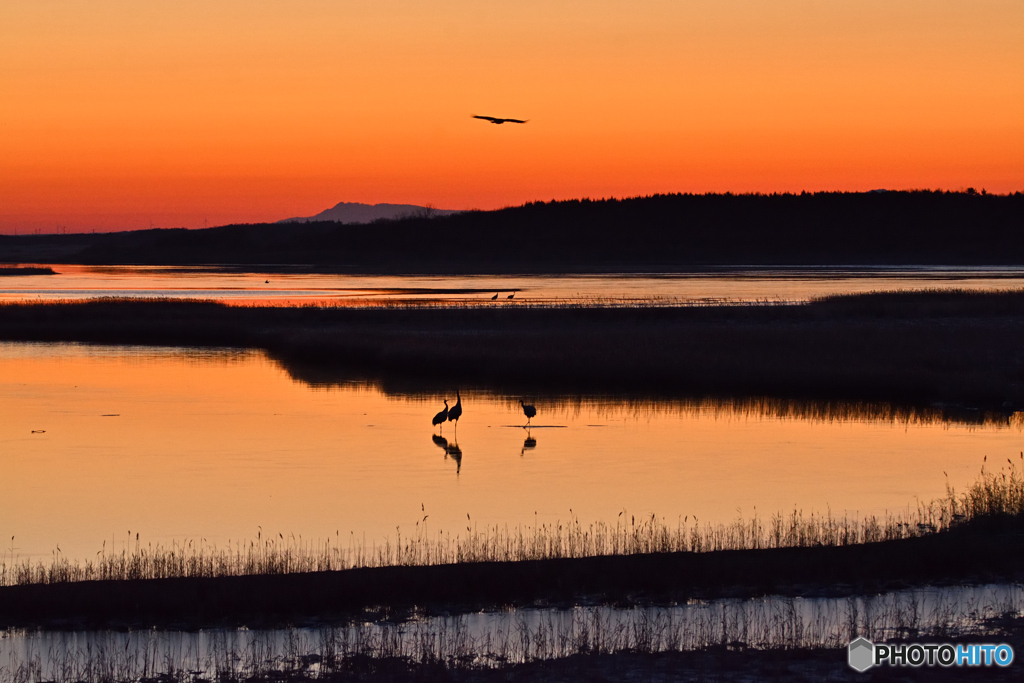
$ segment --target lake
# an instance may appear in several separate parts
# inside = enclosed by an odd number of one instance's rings
[[[497,293],[499,302],[508,302],[508,295],[515,293],[511,302],[609,304],[700,304],[803,301],[826,295],[902,289],[913,290],[944,288],[987,289],[1024,287],[1024,267],[841,267],[709,268],[679,273],[579,275],[463,276],[399,276],[302,273],[300,268],[270,272],[243,272],[227,267],[154,267],[55,265],[51,267],[60,274],[0,278],[0,300],[72,300],[102,297],[205,298],[240,305],[295,305],[300,304],[367,305],[390,303],[490,304]]]
[[[368,547],[411,533],[422,523],[433,533],[578,520],[583,524],[652,514],[672,525],[683,518],[712,522],[800,511],[858,516],[905,511],[975,480],[987,455],[992,469],[1024,450],[1022,413],[971,421],[950,420],[933,411],[904,412],[884,406],[837,406],[764,401],[653,400],[627,396],[510,396],[478,391],[463,392],[461,422],[434,429],[430,419],[452,395],[437,392],[391,393],[370,382],[307,385],[262,352],[42,343],[0,343],[0,553],[7,558],[91,558],[99,551],[149,543],[192,542],[221,547],[270,535],[308,540],[330,538]],[[538,408],[529,428],[518,403],[521,397]]]

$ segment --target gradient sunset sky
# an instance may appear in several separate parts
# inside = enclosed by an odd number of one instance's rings
[[[883,188],[985,188],[992,193],[1024,190],[1024,2],[1018,0],[332,0],[4,0],[0,5],[0,232],[105,230],[265,221],[316,213],[340,201],[430,204],[442,208],[491,208],[553,198],[624,196],[662,192],[848,190]],[[527,125],[494,125],[471,118],[472,113],[530,119]]]

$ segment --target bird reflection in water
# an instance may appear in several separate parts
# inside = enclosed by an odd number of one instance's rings
[[[523,445],[521,452],[521,456],[524,455],[526,450],[530,450],[534,449],[537,445],[536,439],[532,437],[529,431]]]
[[[455,462],[457,466],[457,475],[461,470],[462,452],[457,443],[451,443],[444,437],[437,435],[432,435],[432,442],[445,452],[445,458],[451,457]]]

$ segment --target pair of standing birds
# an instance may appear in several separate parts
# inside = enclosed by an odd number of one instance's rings
[[[432,422],[432,426],[442,425],[447,421],[455,421],[457,426],[457,422],[462,413],[461,398],[460,394],[457,390],[457,403],[449,409],[447,399],[444,400],[445,408],[433,417]]]
[[[447,421],[455,421],[457,426],[457,422],[462,413],[461,396],[457,390],[457,403],[449,409],[447,399],[444,400],[445,408],[433,417],[432,422],[432,426],[442,425]],[[532,405],[527,405],[521,399],[520,402],[523,411],[529,422],[536,414],[536,408]]]

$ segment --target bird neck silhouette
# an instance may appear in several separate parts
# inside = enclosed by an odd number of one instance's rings
[[[440,425],[443,431],[443,424],[448,420],[449,412],[448,404],[447,400],[444,400],[445,408],[434,416],[431,423],[435,426]]]
[[[457,425],[462,413],[461,396],[457,390],[457,400],[456,404],[449,409],[448,416],[448,421],[455,421]]]

